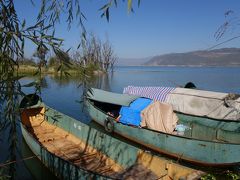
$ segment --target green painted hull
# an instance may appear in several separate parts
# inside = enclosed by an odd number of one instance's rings
[[[29,159],[25,161],[24,162],[25,167],[26,167],[31,175],[32,179],[37,180],[51,179],[52,180],[58,180],[58,179],[54,174],[50,172],[48,168],[42,164],[37,157],[36,157]],[[21,153],[22,157],[33,157],[34,155],[32,151],[26,143],[26,142],[22,136],[21,149]]]
[[[23,110],[21,114],[22,122],[21,124],[22,134],[27,144],[32,151],[49,170],[57,177],[61,179],[111,179],[111,177],[120,177],[118,178],[127,177],[142,177],[142,176],[156,179],[156,177],[175,179],[185,178],[189,176],[198,174],[200,176],[204,174],[203,172],[174,163],[166,159],[149,153],[138,146],[134,146],[127,141],[120,138],[113,137],[105,133],[104,129],[99,128],[98,124],[94,123],[87,125],[70,117],[42,104],[38,107],[34,106],[35,109],[29,108]],[[70,162],[60,157],[64,157],[55,152],[56,155],[50,152],[51,150],[48,145],[49,151],[45,148],[46,144],[43,146],[41,142],[54,142],[54,140],[50,141],[58,133],[50,132],[46,132],[48,137],[46,141],[41,138],[41,131],[37,131],[40,121],[41,127],[45,127],[47,131],[47,126],[53,127],[52,125],[59,127],[54,130],[71,135],[67,136],[78,143],[81,142],[81,148],[87,151],[90,148],[95,150],[99,153],[104,155],[110,161],[119,168],[116,170],[117,176],[105,176],[94,171],[97,169],[88,170],[82,165],[75,166],[70,159]],[[69,144],[60,141],[60,146],[62,145],[71,150],[71,147],[67,147]],[[93,159],[98,158],[96,155]],[[138,168],[140,164],[141,169]]]
[[[28,145],[34,154],[37,155],[41,162],[53,173],[59,178],[62,179],[81,179],[92,178],[107,179],[106,177],[102,177],[99,175],[95,175],[97,174],[90,173],[82,169],[80,169],[72,164],[52,154],[44,148],[27,132],[25,128],[22,127],[22,133],[25,140]]]
[[[150,149],[170,156],[197,164],[208,166],[229,166],[239,164],[240,160],[240,141],[239,137],[240,132],[232,132],[226,131],[230,128],[228,124],[224,124],[227,126],[219,131],[212,130],[216,128],[210,126],[209,134],[205,126],[201,127],[201,123],[196,127],[194,129],[198,127],[200,128],[198,131],[186,132],[186,134],[191,134],[191,137],[174,135],[155,131],[143,128],[139,128],[125,125],[118,123],[112,118],[108,116],[105,112],[96,107],[92,101],[87,100],[87,105],[89,113],[92,119],[103,126],[106,118],[110,118],[114,124],[114,132],[131,140],[145,146]],[[219,132],[220,134],[216,136],[223,139],[232,140],[232,142],[226,142],[212,139],[211,135],[215,135]],[[184,123],[189,124],[194,121],[189,121],[190,116],[179,115],[184,117]],[[211,126],[220,126],[222,122],[216,122],[216,124]],[[195,121],[201,120],[201,118],[195,117]],[[210,124],[214,124],[214,123],[210,121]]]
[[[121,142],[117,139],[113,138],[98,130],[72,118],[52,109],[47,106],[46,116],[48,122],[53,124],[69,132],[85,142],[87,144],[99,150],[106,155],[122,166],[126,168],[132,165],[136,162],[137,154],[139,149],[126,143]],[[22,134],[26,142],[35,155],[37,155],[43,164],[60,179],[109,179],[108,177],[102,176],[93,172],[82,169],[69,162],[54,155],[45,149],[26,129],[23,124],[21,124]]]

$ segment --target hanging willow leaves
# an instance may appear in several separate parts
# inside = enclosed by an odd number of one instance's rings
[[[19,101],[18,103],[19,96],[23,96],[22,87],[35,87],[36,92],[40,92],[44,82],[41,76],[41,69],[45,62],[45,57],[40,54],[52,48],[56,54],[60,59],[59,71],[62,73],[66,67],[71,69],[72,65],[67,52],[62,51],[63,39],[55,37],[55,25],[60,22],[61,16],[63,14],[67,14],[67,19],[66,19],[69,29],[74,20],[77,20],[80,27],[80,33],[85,41],[87,36],[84,24],[87,18],[85,16],[80,5],[80,0],[41,0],[41,3],[39,12],[35,22],[28,26],[24,16],[22,20],[18,16],[15,6],[16,1],[10,0],[0,0],[0,130],[6,127],[9,127],[9,142],[10,153],[8,159],[9,160],[14,161],[16,158],[16,153],[17,144],[16,131],[19,109]],[[35,74],[39,76],[38,81],[29,83],[21,86],[19,80],[23,77],[18,75],[19,61],[24,58],[25,41],[30,41],[35,47],[40,58],[39,69]],[[110,0],[100,10],[109,22],[110,16],[110,9],[113,3],[116,7],[119,0]],[[86,86],[86,92],[89,88],[86,83],[89,79],[90,76],[83,65],[82,70],[84,86]],[[14,179],[15,175],[14,171],[16,166],[14,164],[10,166],[8,174]],[[132,8],[132,1],[128,0],[128,9]],[[28,2],[35,6],[36,0],[31,0]],[[63,74],[69,76],[67,72]],[[0,171],[0,178],[2,177]]]
[[[240,38],[239,31],[240,17],[238,16],[236,16],[235,12],[231,10],[229,10],[224,13],[225,18],[225,22],[220,26],[214,34],[214,39],[215,37],[216,41],[220,41],[220,40],[222,41],[218,43],[207,49],[209,50],[213,49],[221,45],[236,39],[238,39]],[[231,38],[226,38],[224,37],[228,34],[230,34],[229,32],[231,32]],[[224,39],[225,38],[225,41]]]
[[[35,24],[26,27],[26,20],[20,21],[15,8],[15,4],[13,0],[1,0],[0,3],[0,131],[7,129],[9,130],[9,134],[8,138],[9,142],[9,154],[6,156],[8,161],[12,161],[16,160],[17,138],[16,129],[18,121],[18,109],[19,105],[18,98],[24,94],[21,87],[35,87],[36,91],[38,91],[42,85],[42,79],[38,82],[31,82],[22,86],[19,81],[23,76],[18,76],[18,68],[19,60],[23,58],[24,52],[25,41],[28,40],[35,44],[38,51],[42,51],[51,48],[60,49],[63,40],[54,36],[54,25],[59,17],[59,9],[55,9],[60,6],[60,1],[56,1],[42,0],[41,10]],[[15,165],[13,164],[6,169],[7,172],[13,180],[15,176]],[[47,12],[53,10],[52,16],[48,16]],[[54,1],[56,2],[55,7],[51,7],[54,3]]]
[[[132,0],[128,0],[128,12],[132,11]]]
[[[119,2],[119,0],[110,0],[100,8],[99,7],[99,11],[103,12],[101,13],[101,17],[105,17],[108,22],[109,22],[110,16],[110,9],[114,3],[115,6],[116,8]],[[133,2],[135,1],[131,0],[127,0],[127,6],[128,12],[134,12],[133,7]],[[137,3],[138,7],[140,7],[141,0],[134,0],[138,2]],[[125,1],[123,0],[122,0],[123,2]]]

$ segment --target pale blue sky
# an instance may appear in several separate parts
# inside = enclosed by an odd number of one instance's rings
[[[102,39],[108,38],[112,45],[117,56],[121,58],[141,58],[173,52],[185,52],[195,50],[204,50],[218,43],[213,36],[219,26],[224,23],[225,19],[224,14],[227,10],[231,10],[235,11],[235,16],[240,15],[240,1],[236,0],[141,0],[141,4],[139,8],[136,6],[134,7],[135,13],[127,14],[127,0],[124,2],[120,1],[117,8],[113,7],[110,12],[110,22],[108,23],[105,19],[100,17],[101,13],[97,10],[107,1],[91,0],[80,1],[82,4],[82,10],[85,14],[87,18],[85,25],[88,32],[92,32]],[[64,45],[65,49],[72,48],[76,48],[80,38],[80,28],[73,24],[71,31],[67,31],[67,26],[65,22],[66,18],[65,15],[60,24],[56,26],[56,35],[65,39]],[[16,7],[21,18],[25,18],[28,24],[33,24],[39,7],[37,5],[39,1],[36,0],[36,7],[31,6],[30,0],[16,0]],[[240,38],[218,47],[240,47]],[[26,54],[29,56],[35,48],[32,44],[26,43]],[[240,30],[236,28],[233,30],[231,29],[226,37],[222,41],[232,36],[235,36]]]

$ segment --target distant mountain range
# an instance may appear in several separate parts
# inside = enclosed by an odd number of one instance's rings
[[[218,49],[206,51],[195,51],[184,53],[172,53],[153,57],[149,60],[141,64],[141,65],[150,66],[240,66],[240,48],[221,48],[223,49]]]

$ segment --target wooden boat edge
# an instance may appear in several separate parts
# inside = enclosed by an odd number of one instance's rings
[[[79,169],[85,173],[89,174],[89,178],[90,176],[94,177],[98,177],[98,176],[103,179],[112,179],[112,178],[105,176],[96,172],[93,172],[93,171],[82,168],[77,167],[77,166],[70,162],[65,160],[59,156],[54,155],[53,153],[49,151],[36,140],[31,133],[28,132],[22,123],[21,122],[21,127],[25,132],[26,136],[25,134],[24,136],[24,132],[23,135],[24,139],[30,149],[34,154],[46,168],[50,168],[42,161],[41,157],[35,154],[35,151],[31,145],[30,146],[28,139],[27,141],[26,135],[31,138],[31,140],[35,142],[40,148],[46,151],[46,152],[52,156],[54,156],[59,159],[72,166],[74,166],[74,168]],[[50,171],[53,173],[55,172]]]

